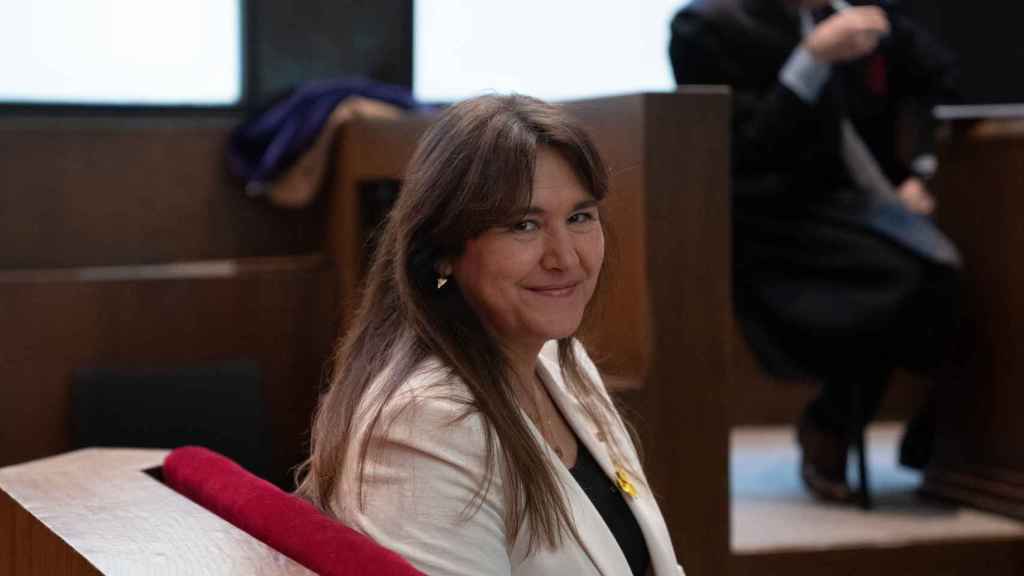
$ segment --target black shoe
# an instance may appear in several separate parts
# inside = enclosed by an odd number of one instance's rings
[[[802,481],[810,493],[819,499],[831,502],[848,503],[855,501],[854,494],[846,480],[847,441],[844,436],[832,433],[816,425],[808,418],[803,417],[798,426],[797,439],[802,452],[800,473]]]

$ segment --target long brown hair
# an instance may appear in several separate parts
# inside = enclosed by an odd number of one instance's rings
[[[588,134],[560,108],[529,97],[488,95],[468,100],[449,108],[421,139],[409,165],[401,193],[385,223],[365,283],[363,295],[352,325],[336,350],[329,388],[320,400],[311,435],[311,455],[299,472],[298,493],[329,513],[345,454],[357,449],[359,499],[362,503],[363,474],[372,432],[356,443],[357,432],[387,425],[381,413],[402,384],[423,361],[432,356],[465,384],[472,396],[465,409],[482,417],[487,448],[485,472],[474,505],[479,506],[494,477],[494,454],[501,454],[508,502],[505,523],[510,541],[526,521],[533,527],[529,549],[540,543],[557,548],[566,532],[578,537],[554,469],[531,433],[517,401],[505,350],[473,312],[455,284],[436,289],[437,262],[456,258],[469,240],[529,206],[536,155],[542,145],[561,153],[589,194],[601,201],[608,192],[608,173]],[[558,340],[560,370],[568,384],[607,439],[612,408],[607,399],[579,367],[571,337]],[[375,396],[370,422],[353,422],[372,383]],[[466,503],[472,514],[474,503]]]

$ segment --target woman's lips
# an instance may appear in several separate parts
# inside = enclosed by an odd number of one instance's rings
[[[552,297],[564,297],[572,295],[579,283],[571,283],[569,284],[565,284],[546,286],[532,287],[526,288],[530,291],[540,295]]]

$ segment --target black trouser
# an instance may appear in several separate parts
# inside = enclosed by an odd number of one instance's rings
[[[930,263],[898,245],[868,231],[821,222],[794,222],[741,216],[737,218],[735,253],[735,296],[737,313],[750,344],[766,369],[775,375],[810,377],[822,382],[821,392],[806,412],[821,427],[843,433],[851,418],[851,386],[859,386],[865,424],[876,414],[892,371],[899,366],[929,373],[943,358],[958,318],[958,274],[954,269]]]

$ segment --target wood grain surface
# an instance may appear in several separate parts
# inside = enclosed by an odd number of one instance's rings
[[[241,184],[230,177],[225,165],[225,151],[231,130],[237,125],[239,118],[128,117],[96,115],[90,117],[0,116],[0,170],[4,184],[0,189],[0,269],[150,264],[177,261],[290,255],[315,251],[323,235],[321,211],[283,211],[246,197]]]
[[[85,449],[0,470],[0,574],[34,575],[137,574],[298,575],[311,572],[154,479],[143,471],[162,465],[165,450],[112,449]]]

